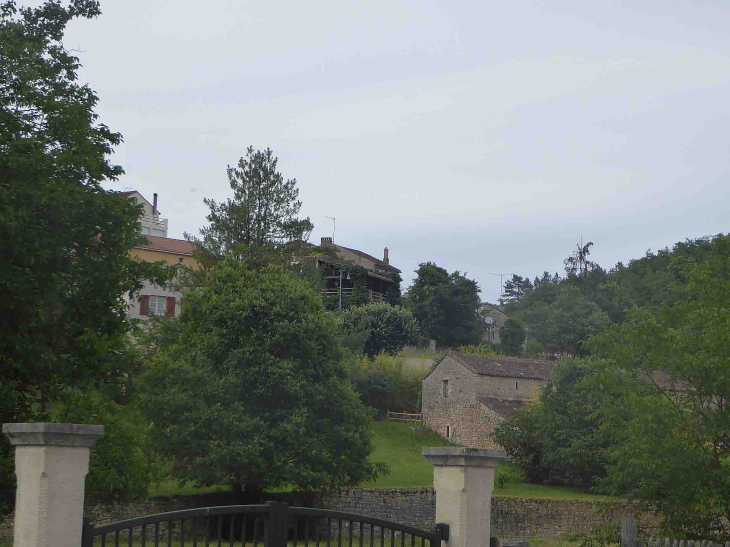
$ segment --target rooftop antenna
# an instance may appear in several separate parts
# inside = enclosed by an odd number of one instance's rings
[[[508,275],[512,275],[514,274],[506,273],[502,273],[484,272],[488,275],[491,275],[500,276],[500,304],[502,299],[503,298],[501,298],[504,293],[504,291],[503,276]]]
[[[332,217],[325,215],[325,217],[332,220],[333,222],[333,234],[332,238],[333,244],[335,241],[335,237],[336,221],[335,217]]]

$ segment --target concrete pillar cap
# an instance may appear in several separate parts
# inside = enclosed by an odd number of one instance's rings
[[[422,449],[423,456],[434,466],[482,467],[495,467],[509,456],[503,451],[488,449],[481,449],[470,447],[431,447]]]
[[[2,431],[8,438],[11,444],[18,446],[25,445],[50,446],[93,447],[98,439],[104,435],[104,426],[100,425],[53,423],[7,423],[2,425]]]

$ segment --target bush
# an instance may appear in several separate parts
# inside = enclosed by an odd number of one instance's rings
[[[84,393],[76,391],[69,394],[59,411],[53,418],[56,422],[96,424],[105,425],[105,434],[91,450],[89,472],[86,478],[86,498],[91,501],[122,501],[146,496],[150,485],[158,476],[159,471],[154,459],[145,451],[146,439],[146,425],[138,421],[130,408],[122,407],[98,392]]]
[[[354,307],[342,313],[341,333],[346,337],[359,333],[367,333],[362,350],[371,359],[381,353],[394,355],[401,351],[406,345],[412,345],[418,343],[420,337],[418,324],[411,312],[399,306],[393,306],[386,304],[370,304],[364,306]]]
[[[421,385],[421,375],[403,370],[403,358],[381,354],[372,360],[363,356],[357,360],[353,372],[353,385],[355,390],[366,405],[377,410],[380,420],[384,418],[388,410],[415,412],[420,411]]]
[[[479,345],[462,345],[457,348],[457,352],[470,355],[483,356],[495,356],[499,354],[497,350],[497,346],[493,344],[487,343],[483,343]]]

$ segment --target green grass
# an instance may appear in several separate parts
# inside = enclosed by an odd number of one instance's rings
[[[389,422],[377,422],[373,423],[375,449],[371,457],[371,461],[384,461],[391,467],[391,475],[380,477],[376,482],[362,484],[367,487],[422,486],[433,486],[433,467],[421,454],[423,447],[438,446],[449,446],[448,442],[436,433],[426,429],[415,431],[410,430],[415,427],[407,423]]]
[[[390,467],[391,473],[372,482],[362,483],[363,487],[383,488],[388,487],[420,487],[433,485],[433,466],[421,455],[423,447],[452,446],[446,440],[436,433],[424,428],[418,428],[413,424],[397,422],[374,422],[373,427],[375,448],[370,460],[386,462]],[[499,496],[595,501],[612,500],[612,497],[589,494],[573,488],[539,485],[517,482],[511,482],[502,488],[496,487],[493,494]],[[195,488],[191,485],[181,486],[169,478],[151,491],[151,496],[188,495],[224,491],[224,487]],[[274,492],[287,492],[292,488],[282,487]]]

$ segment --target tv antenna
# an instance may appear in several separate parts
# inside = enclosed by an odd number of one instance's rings
[[[504,293],[503,276],[508,275],[512,275],[514,274],[506,273],[502,273],[484,272],[488,275],[493,275],[497,276],[497,274],[500,278],[500,298]]]
[[[335,241],[335,236],[336,222],[336,218],[325,215],[325,217],[332,220],[333,224],[333,233],[332,238],[333,244]]]

